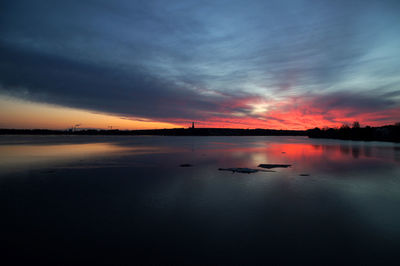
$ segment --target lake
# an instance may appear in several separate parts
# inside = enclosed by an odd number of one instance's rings
[[[314,139],[303,137],[193,137],[133,136],[0,136],[0,232],[3,254],[0,259],[15,264],[154,264],[242,264],[305,265],[347,264],[358,265],[377,264],[381,265],[398,264],[400,245],[400,144],[377,142],[366,142]],[[234,173],[217,169],[242,167],[262,170],[258,164],[292,164],[287,168],[273,168],[274,172]],[[191,167],[179,167],[189,163]]]

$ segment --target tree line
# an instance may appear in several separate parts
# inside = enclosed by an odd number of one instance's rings
[[[373,127],[369,126],[361,127],[359,122],[355,121],[351,126],[344,124],[338,128],[325,128],[321,129],[317,127],[316,128],[307,130],[307,135],[311,138],[327,138],[349,140],[381,141],[385,141],[400,142],[400,123],[378,127]]]

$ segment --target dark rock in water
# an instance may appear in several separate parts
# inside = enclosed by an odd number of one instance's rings
[[[299,176],[311,176],[308,174],[299,174]]]
[[[258,167],[269,169],[276,168],[286,168],[292,166],[288,164],[259,164]]]
[[[220,168],[217,170],[224,171],[231,171],[233,173],[237,172],[240,173],[246,173],[250,174],[251,173],[255,173],[259,171],[257,169],[243,168]]]
[[[188,164],[181,164],[180,167],[191,167],[194,165]]]
[[[246,168],[220,168],[217,170],[224,171],[231,171],[233,173],[237,172],[238,173],[247,173],[247,174],[259,172],[259,171],[264,172],[275,172],[271,170],[262,170]]]

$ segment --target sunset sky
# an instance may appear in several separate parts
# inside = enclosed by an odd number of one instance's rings
[[[303,129],[315,127],[336,126],[357,120],[363,125],[376,126],[400,122],[400,1],[339,1],[304,0],[250,1],[186,1],[76,0],[63,1],[45,0],[32,1],[4,0],[0,5],[0,128],[42,128],[65,129],[77,124],[84,128],[109,128],[129,129],[187,127],[193,120],[200,127]]]

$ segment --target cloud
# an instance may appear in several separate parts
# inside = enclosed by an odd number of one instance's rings
[[[270,122],[277,126],[284,128],[296,128],[301,129],[314,127],[331,126],[338,126],[344,123],[351,123],[354,121],[358,121],[365,125],[377,125],[395,123],[400,115],[400,104],[397,102],[387,97],[376,97],[357,94],[350,91],[348,92],[317,94],[306,94],[301,97],[292,97],[283,102],[276,102],[271,104],[271,110],[266,112],[264,118],[266,123]]]
[[[181,88],[172,82],[160,79],[143,70],[136,69],[126,70],[86,64],[55,56],[18,50],[2,46],[0,50],[0,57],[4,60],[0,67],[0,78],[4,91],[15,96],[24,97],[34,101],[55,103],[71,107],[98,110],[126,115],[134,115],[157,118],[178,116],[188,118],[198,117],[198,110],[212,110],[218,107],[218,98],[203,96],[193,91]]]
[[[186,1],[67,1],[63,2],[14,0],[1,2],[3,14],[0,18],[0,82],[2,92],[33,101],[50,103],[125,116],[131,116],[170,122],[193,120],[204,121],[204,124],[261,127],[302,127],[319,123],[334,124],[370,114],[367,120],[373,123],[393,120],[400,102],[398,91],[400,87],[400,50],[398,1],[345,1],[323,2],[315,0],[297,1]]]

